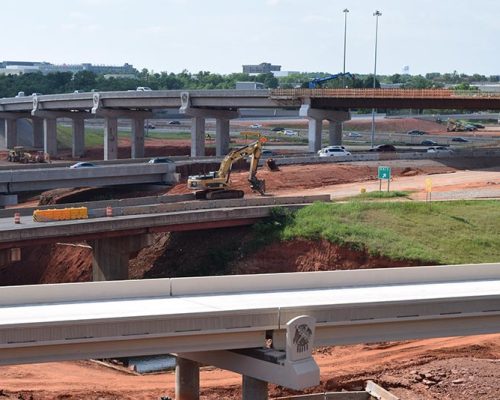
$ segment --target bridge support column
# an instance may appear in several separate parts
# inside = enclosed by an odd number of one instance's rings
[[[330,120],[332,121],[329,121],[329,145],[340,145],[342,144],[343,122],[335,121]]]
[[[51,156],[57,156],[57,122],[56,118],[44,118],[44,152],[49,154]]]
[[[216,154],[219,156],[227,154],[229,147],[229,119],[239,118],[239,112],[232,109],[204,109],[191,106],[191,101],[189,92],[181,92],[181,106],[178,112],[192,117],[191,140],[192,140],[191,155],[192,157],[205,155],[205,118],[216,118]]]
[[[197,362],[179,357],[176,358],[175,381],[175,400],[199,400],[199,365]]]
[[[329,145],[340,145],[342,142],[342,122],[350,119],[350,112],[346,111],[319,109],[311,108],[310,99],[305,101],[310,101],[302,105],[299,111],[300,116],[309,118],[309,152],[316,152],[321,149],[321,143],[322,121],[326,119],[330,122],[329,133]]]
[[[16,146],[18,142],[17,127],[17,119],[16,119],[9,118],[5,119],[5,146],[6,148],[11,149],[15,146]]]
[[[104,160],[114,160],[118,158],[118,119],[115,117],[106,117],[104,125]]]
[[[85,152],[85,141],[84,132],[85,120],[82,118],[72,118],[72,154],[73,158],[75,158],[83,156]]]
[[[250,377],[250,376],[243,375],[242,380],[242,400],[268,400],[268,383],[264,381]]]
[[[32,124],[33,134],[32,143],[34,148],[41,149],[44,147],[44,126],[43,119],[41,118],[33,117],[32,120]]]
[[[216,156],[222,156],[227,154],[229,150],[230,136],[230,123],[229,119],[217,118],[216,121]]]
[[[205,118],[201,117],[192,117],[191,134],[191,157],[204,156],[205,154]]]
[[[128,274],[129,255],[151,244],[151,235],[143,234],[143,235],[120,237],[104,238],[91,241],[90,244],[93,249],[93,281],[120,280],[128,280]]]
[[[144,152],[144,118],[135,118],[131,120],[132,124],[131,137],[131,158],[143,158],[145,153]]]

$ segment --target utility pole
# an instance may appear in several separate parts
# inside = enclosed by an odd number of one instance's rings
[[[377,60],[377,55],[378,33],[378,18],[383,14],[379,11],[377,9],[373,15],[376,19],[375,41],[374,64],[373,89],[377,88],[376,87],[376,82]],[[371,148],[374,148],[375,134],[375,108],[372,108],[372,120],[371,143]]]

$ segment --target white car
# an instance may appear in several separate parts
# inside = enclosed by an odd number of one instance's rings
[[[362,137],[363,135],[357,132],[350,132],[345,136],[350,137]]]
[[[334,157],[351,156],[351,153],[344,148],[332,146],[321,149],[317,154],[321,157]]]
[[[450,154],[454,152],[453,151],[451,148],[443,146],[432,146],[434,147],[429,147],[427,150],[428,153],[446,153]]]
[[[260,124],[253,124],[248,127],[250,128],[260,128],[263,126]]]
[[[138,87],[137,86],[136,91],[152,91],[152,89],[148,87]]]
[[[298,132],[297,131],[289,130],[284,130],[283,133],[285,136],[298,136]]]

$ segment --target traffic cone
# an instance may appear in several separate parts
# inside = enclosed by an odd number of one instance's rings
[[[113,215],[112,211],[112,207],[111,206],[107,206],[106,209],[106,217],[112,217]]]
[[[20,220],[20,213],[18,212],[17,211],[14,215],[14,222],[15,224],[19,224],[21,223]]]

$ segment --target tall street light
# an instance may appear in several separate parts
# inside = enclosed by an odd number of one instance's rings
[[[349,10],[347,8],[343,10],[345,18],[344,19],[344,44],[343,71],[343,85],[345,89],[345,82],[346,62],[346,42],[347,22],[347,15],[349,12]]]
[[[379,11],[377,9],[373,15],[376,19],[375,44],[374,61],[373,87],[375,90],[376,86],[376,81],[377,59],[377,54],[378,32],[378,18],[383,14]],[[371,145],[372,149],[374,147],[375,133],[375,108],[373,108],[372,111],[372,124],[371,141]]]

